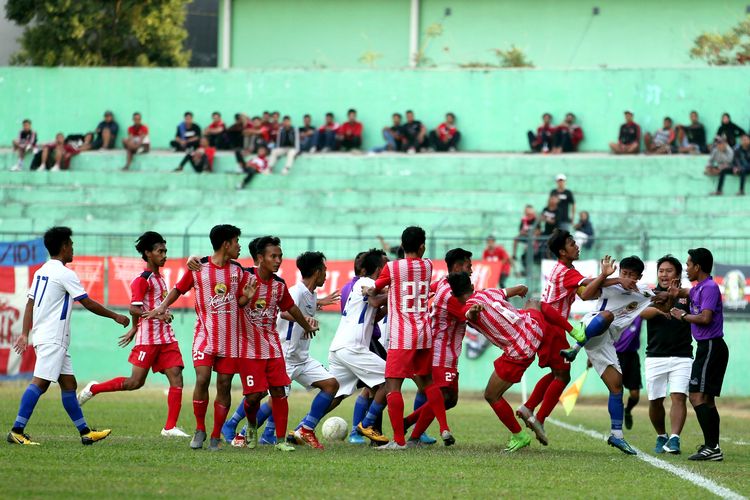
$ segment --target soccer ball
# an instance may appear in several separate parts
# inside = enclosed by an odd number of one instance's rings
[[[349,430],[347,422],[343,418],[334,416],[329,418],[323,423],[322,430],[322,438],[329,440],[343,440],[347,435]]]

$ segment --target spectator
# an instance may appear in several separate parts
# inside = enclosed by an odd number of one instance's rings
[[[241,149],[243,146],[243,134],[249,122],[247,115],[240,113],[236,113],[234,116],[234,123],[226,129],[226,135],[228,148],[234,150]]]
[[[592,248],[594,243],[594,229],[589,216],[589,212],[585,211],[581,211],[579,217],[579,222],[574,227],[574,238],[579,247],[586,249]]]
[[[179,172],[183,170],[184,166],[189,162],[197,173],[208,172],[212,172],[216,148],[211,145],[208,137],[205,136],[200,139],[199,146],[195,151],[187,153],[179,165],[175,172]]]
[[[732,122],[729,114],[725,112],[722,116],[721,123],[716,133],[717,137],[723,137],[730,149],[735,147],[737,138],[746,133],[742,128]]]
[[[271,172],[280,157],[284,155],[287,157],[285,166],[281,173],[284,175],[288,174],[299,151],[300,146],[299,133],[292,124],[290,116],[284,116],[282,122],[281,127],[278,132],[275,146],[271,152],[268,163],[268,167]]]
[[[546,153],[550,151],[553,147],[553,138],[555,130],[552,126],[552,115],[549,113],[542,114],[543,124],[537,128],[537,133],[535,134],[531,131],[527,132],[528,139],[531,151],[537,153],[541,152]]]
[[[537,221],[537,217],[534,209],[532,205],[525,205],[524,214],[521,219],[519,226],[519,232],[513,243],[512,259],[516,261],[517,251],[518,242],[527,242],[529,237],[533,235],[533,229],[536,225]]]
[[[123,145],[126,151],[126,163],[122,170],[126,171],[130,168],[134,155],[139,153],[144,154],[149,152],[150,148],[150,141],[148,127],[142,123],[142,118],[139,112],[133,113],[133,125],[128,128],[128,137],[123,140]]]
[[[92,145],[94,138],[94,132],[89,132],[84,134],[70,134],[65,137],[65,143],[70,147],[72,151],[75,151],[75,154],[92,149]]]
[[[325,116],[325,122],[318,130],[318,142],[317,149],[323,152],[327,152],[335,149],[336,145],[336,134],[339,128],[339,124],[335,122],[333,112],[328,112]]]
[[[302,152],[308,152],[313,153],[317,150],[318,136],[317,130],[311,123],[311,117],[308,113],[303,116],[303,126],[299,127],[298,132],[299,132],[300,150]]]
[[[583,139],[584,135],[581,127],[575,122],[576,118],[573,113],[566,113],[564,122],[554,129],[552,153],[557,154],[575,152],[578,150],[578,146]]]
[[[256,116],[247,122],[244,131],[243,129],[244,143],[244,149],[250,154],[257,152],[260,146],[267,146],[270,139],[269,126],[263,122],[261,117]]]
[[[610,148],[613,154],[637,154],[640,149],[641,130],[639,125],[633,121],[633,112],[628,110],[624,112],[625,118],[625,123],[621,125],[618,140],[616,143],[610,143]]]
[[[116,144],[116,139],[119,132],[119,124],[115,121],[113,113],[110,111],[105,111],[103,121],[98,124],[95,131],[95,136],[91,145],[91,149],[95,150],[104,149],[114,149]]]
[[[723,136],[718,136],[714,142],[715,145],[711,152],[708,163],[705,169],[705,175],[713,176],[720,175],[721,171],[727,169],[731,169],[734,157],[733,151]]]
[[[197,124],[193,122],[193,113],[188,111],[184,115],[184,121],[177,126],[175,139],[169,143],[177,152],[184,151],[191,152],[198,146],[201,135],[201,129]]]
[[[447,151],[451,152],[455,152],[461,136],[455,125],[455,116],[451,111],[445,115],[445,121],[438,126],[437,129],[430,132],[429,138],[431,146],[435,151],[443,152]]]
[[[551,195],[556,195],[558,200],[558,211],[556,219],[556,224],[560,229],[570,231],[572,222],[575,220],[575,201],[573,193],[566,188],[566,175],[561,173],[556,176],[556,181],[557,187],[550,192]]]
[[[500,263],[500,271],[499,288],[505,288],[505,283],[511,271],[512,266],[510,257],[505,249],[501,245],[497,245],[494,236],[491,235],[487,237],[486,244],[486,248],[484,249],[482,259],[486,261],[496,261]]]
[[[692,110],[689,115],[691,123],[688,125],[677,125],[677,134],[678,152],[683,153],[695,154],[702,153],[708,153],[705,128],[699,121],[698,113]]]
[[[373,148],[369,153],[380,153],[386,151],[403,151],[404,127],[402,124],[402,115],[399,113],[392,113],[392,125],[384,127],[382,130],[382,135],[386,142],[385,145]]]
[[[219,112],[217,111],[212,113],[212,120],[209,126],[204,131],[204,136],[207,138],[209,146],[219,149],[226,149],[229,147],[226,127]]]
[[[280,113],[277,111],[273,111],[270,116],[270,121],[267,126],[268,126],[268,135],[267,142],[269,149],[275,147],[280,127]]]
[[[42,148],[41,154],[39,162],[33,162],[32,169],[48,170],[52,171],[69,170],[71,158],[81,152],[80,147],[77,147],[75,140],[68,141],[62,132],[58,132],[53,143],[46,144]]]
[[[386,254],[392,254],[396,259],[400,259],[404,258],[404,252],[403,248],[400,243],[398,244],[392,245],[386,242],[382,236],[380,235],[376,236],[379,241],[381,247]]]
[[[261,118],[262,125],[268,127],[270,126],[271,118],[271,113],[268,111],[263,111]]]
[[[673,123],[671,117],[665,117],[663,120],[663,127],[659,129],[652,135],[647,132],[644,137],[645,152],[648,154],[670,154],[673,152],[672,148],[676,136],[672,126]]]
[[[357,121],[357,113],[355,109],[349,109],[347,113],[348,120],[340,126],[336,132],[336,138],[337,148],[344,151],[355,150],[360,150],[362,143],[362,139],[363,127],[361,123]]]
[[[18,155],[18,163],[11,169],[14,171],[18,171],[22,170],[24,158],[27,152],[31,151],[36,154],[37,134],[31,129],[31,121],[28,119],[24,119],[22,123],[22,128],[17,137],[17,138],[12,141],[13,149]]]
[[[551,235],[558,226],[557,218],[559,211],[559,197],[553,189],[549,196],[547,205],[541,212],[541,216],[538,223],[538,226],[540,230],[540,235],[545,237],[545,239]],[[544,226],[542,229],[542,222]]]
[[[744,189],[746,177],[750,171],[750,136],[743,134],[740,138],[740,143],[734,148],[733,163],[733,167],[720,170],[717,191],[712,194],[717,195],[722,195],[723,187],[726,175],[732,174],[740,176],[740,188],[737,196],[745,196],[745,191]]]
[[[427,143],[426,139],[427,131],[426,127],[419,121],[415,119],[413,110],[406,110],[406,122],[403,127],[403,138],[402,140],[403,148],[407,153],[412,154],[420,151],[426,147]]]
[[[249,161],[245,161],[240,151],[236,151],[236,157],[242,172],[245,173],[245,177],[237,189],[244,189],[252,180],[257,174],[271,174],[267,160],[268,148],[264,145],[260,145],[258,148],[258,153],[256,157]]]

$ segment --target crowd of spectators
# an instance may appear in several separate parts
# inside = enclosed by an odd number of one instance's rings
[[[574,114],[569,112],[562,123],[556,126],[552,126],[553,116],[549,113],[542,114],[542,123],[537,129],[536,133],[528,130],[527,134],[530,148],[532,153],[556,154],[577,152],[579,144],[583,141],[584,137],[583,130],[576,122],[576,118]]]

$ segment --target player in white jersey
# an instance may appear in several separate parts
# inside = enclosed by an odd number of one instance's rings
[[[73,260],[72,229],[65,227],[53,227],[44,234],[44,242],[51,259],[35,272],[28,295],[28,299],[24,315],[22,333],[14,345],[14,349],[20,356],[26,350],[30,335],[36,354],[36,362],[32,380],[21,399],[18,415],[6,439],[10,444],[36,445],[24,431],[27,424],[40,397],[54,381],[60,384],[63,406],[80,433],[82,444],[89,445],[110,435],[110,430],[97,431],[88,427],[76,397],[77,386],[68,349],[70,342],[70,321],[74,300],[95,314],[112,319],[124,327],[129,326],[129,318],[114,312],[89,298],[75,272],[65,266]]]

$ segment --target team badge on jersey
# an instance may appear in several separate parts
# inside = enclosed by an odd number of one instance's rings
[[[231,284],[237,284],[239,279],[239,274],[237,273],[232,273],[230,277],[230,280]]]
[[[227,286],[223,283],[217,283],[214,288],[214,293],[217,295],[222,296],[226,294],[227,292]]]
[[[638,307],[638,303],[636,302],[631,302],[626,306],[626,310],[628,311],[632,311],[634,310]]]
[[[261,309],[265,309],[266,307],[266,300],[264,299],[258,299],[255,304],[255,308],[260,310]]]

